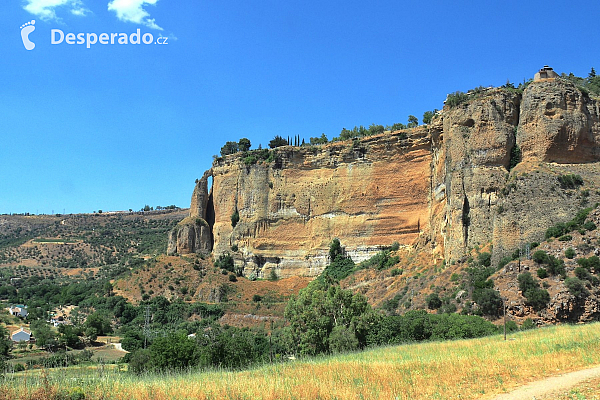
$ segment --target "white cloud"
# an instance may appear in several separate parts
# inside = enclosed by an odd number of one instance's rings
[[[151,18],[149,13],[143,8],[146,5],[155,5],[158,0],[111,0],[108,5],[108,10],[113,11],[116,13],[118,19],[123,21],[146,25],[150,28],[160,30],[164,29],[156,24],[155,19]]]
[[[84,7],[81,0],[25,0],[27,4],[24,7],[25,10],[43,20],[58,20],[55,9],[59,7],[64,7],[71,10],[70,11],[73,15],[84,16],[90,11]]]

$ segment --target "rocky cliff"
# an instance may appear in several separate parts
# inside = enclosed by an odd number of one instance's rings
[[[284,147],[274,149],[267,160],[257,162],[245,153],[219,158],[196,184],[190,214],[170,235],[169,254],[213,251],[215,257],[229,251],[247,276],[253,272],[260,277],[274,269],[279,276],[318,275],[326,265],[328,244],[336,236],[356,262],[369,257],[383,246],[396,242],[428,252],[433,259],[451,261],[463,257],[472,247],[492,242],[495,261],[526,242],[541,240],[545,229],[557,221],[570,219],[578,209],[597,196],[595,191],[582,195],[581,188],[597,188],[600,183],[600,112],[598,102],[567,81],[556,79],[531,83],[523,92],[509,88],[488,89],[471,94],[466,101],[452,107],[448,106],[427,126],[320,146]],[[571,173],[581,175],[584,187],[567,188],[560,186],[558,176]],[[209,192],[208,180],[211,176],[213,181]]]

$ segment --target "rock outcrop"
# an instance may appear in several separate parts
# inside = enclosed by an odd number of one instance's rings
[[[559,79],[552,81],[535,82],[528,87],[523,96],[517,139],[517,143],[523,151],[523,159],[550,162],[575,164],[580,163],[597,162],[600,157],[600,140],[599,105],[597,101],[591,101],[587,95],[570,83]]]
[[[561,188],[557,179],[560,174],[575,173],[583,177],[585,188],[600,188],[600,114],[598,102],[567,81],[557,79],[533,82],[522,92],[508,88],[488,89],[472,95],[464,104],[445,108],[428,126],[320,146],[284,147],[273,150],[268,161],[260,161],[237,154],[218,159],[197,183],[192,199],[190,214],[170,235],[169,254],[213,251],[215,257],[229,251],[246,275],[254,272],[259,278],[274,269],[279,276],[317,276],[327,263],[328,243],[337,236],[356,262],[369,257],[382,247],[395,242],[408,246],[416,246],[448,262],[461,258],[473,247],[492,242],[494,262],[526,242],[540,241],[546,228],[556,222],[570,219],[578,209],[598,196],[595,191],[584,199],[577,190]],[[208,180],[212,175],[213,183],[209,193]]]
[[[195,188],[192,195],[190,210],[190,215],[179,223],[169,234],[167,252],[168,255],[178,254],[201,253],[209,253],[212,249],[212,230],[207,220],[212,214],[212,207],[210,208],[211,213],[208,212],[210,200],[208,190],[208,180],[211,175],[211,170],[205,172],[202,178],[197,180]]]

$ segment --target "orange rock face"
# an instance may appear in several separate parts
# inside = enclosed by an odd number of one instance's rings
[[[255,271],[261,277],[266,270],[275,269],[278,276],[307,275],[318,275],[327,263],[328,244],[337,236],[356,261],[369,257],[382,246],[397,242],[408,245],[414,242],[421,231],[427,229],[430,184],[429,177],[431,154],[426,132],[422,129],[406,140],[399,134],[391,134],[357,142],[346,142],[315,148],[298,148],[286,147],[277,150],[278,161],[270,164],[261,163],[247,167],[239,158],[231,157],[213,166],[213,185],[211,195],[214,200],[214,251],[219,254],[229,251],[236,244],[241,253],[240,264],[248,271]],[[237,211],[240,221],[233,228],[231,217]]]
[[[581,175],[593,198],[600,183],[600,113],[598,103],[563,79],[533,82],[524,92],[499,88],[480,91],[462,104],[446,108],[426,127],[318,146],[284,147],[273,150],[269,162],[244,159],[244,155],[236,154],[217,160],[197,183],[192,199],[190,215],[171,234],[168,253],[213,252],[214,258],[229,251],[245,274],[264,278],[274,270],[279,277],[319,275],[327,263],[328,245],[336,236],[356,263],[394,242],[417,247],[449,262],[463,257],[472,247],[493,243],[493,262],[512,252],[523,243],[541,240],[546,228],[556,222],[569,220],[584,203],[581,197],[560,187],[557,179],[561,174],[574,173]],[[209,193],[208,180],[212,175],[213,183]]]

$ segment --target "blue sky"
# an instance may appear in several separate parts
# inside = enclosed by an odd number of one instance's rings
[[[502,1],[306,1],[108,0],[8,0],[0,17],[0,72],[0,213],[92,212],[174,204],[188,208],[194,182],[209,166],[225,141],[248,137],[255,149],[260,142],[264,147],[274,135],[310,137],[324,133],[330,138],[356,125],[405,123],[409,113],[421,118],[424,111],[441,107],[447,93],[483,85],[501,86],[508,80],[519,83],[547,64],[562,72],[586,76],[592,66],[599,69],[600,3],[589,1]],[[59,29],[66,33],[134,33],[139,28],[140,32],[168,38],[167,45],[86,45],[50,44],[51,29]],[[29,36],[36,48],[26,51],[21,38],[21,25],[35,19],[35,29]]]

